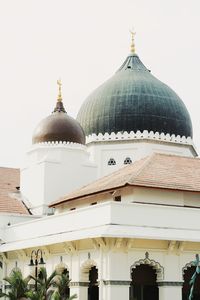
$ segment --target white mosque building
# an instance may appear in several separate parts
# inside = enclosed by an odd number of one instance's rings
[[[83,102],[76,120],[70,117],[65,110],[62,97],[60,80],[57,102],[53,113],[41,121],[34,131],[31,147],[26,156],[26,164],[20,169],[0,168],[0,280],[2,289],[6,288],[2,279],[17,267],[26,275],[30,272],[29,262],[32,250],[41,249],[49,273],[58,268],[65,270],[71,279],[69,293],[77,295],[79,300],[188,300],[189,281],[195,269],[194,262],[195,254],[200,252],[200,161],[193,142],[192,123],[187,109],[182,101],[172,89],[153,76],[143,64],[135,52],[134,41],[132,39],[131,51],[118,71],[108,80],[99,87]],[[200,298],[200,286],[195,291],[195,300]]]

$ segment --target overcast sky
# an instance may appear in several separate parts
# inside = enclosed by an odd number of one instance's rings
[[[190,113],[193,124],[194,141],[198,149],[200,149],[200,78],[199,74],[200,64],[200,0],[194,0],[86,0],[0,0],[0,133],[1,145],[0,166],[7,166],[20,167],[26,151],[31,145],[32,132],[40,120],[51,113],[55,105],[57,92],[56,80],[61,77],[63,84],[63,95],[65,107],[69,114],[75,118],[82,103],[89,93],[113,74],[119,67],[129,53],[130,41],[129,29],[134,27],[136,32],[136,51],[147,68],[151,69],[153,75],[173,88],[185,103]]]

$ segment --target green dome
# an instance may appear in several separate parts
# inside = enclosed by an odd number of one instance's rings
[[[192,123],[188,112],[183,102],[173,90],[153,76],[140,60],[136,54],[130,54],[127,58],[119,70],[108,80],[93,92],[85,101],[81,107],[78,114],[77,119],[83,128],[86,135],[104,133],[132,131],[144,130],[168,134],[166,133],[188,137],[192,137]]]

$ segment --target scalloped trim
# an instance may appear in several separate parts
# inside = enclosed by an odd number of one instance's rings
[[[85,149],[86,147],[85,145],[77,143],[72,142],[60,141],[47,141],[49,142],[45,142],[37,143],[32,145],[32,148],[38,148],[38,146],[41,147],[51,146],[52,147],[73,147],[81,149]]]
[[[141,264],[146,264],[152,267],[156,272],[157,278],[157,282],[163,280],[164,280],[164,268],[160,263],[155,261],[155,260],[149,258],[149,256],[148,252],[145,253],[145,257],[144,259],[140,259],[132,264],[130,270],[131,268],[131,272],[133,268],[134,269],[138,266],[143,265]]]
[[[88,258],[87,260],[82,263],[81,268],[81,280],[84,282],[88,282],[89,278],[89,270],[92,268],[90,267],[94,267],[94,266],[98,268],[97,265],[96,261],[95,261],[92,259]]]
[[[184,267],[182,269],[182,277],[184,280],[184,275],[188,268],[193,267],[191,266],[196,266],[195,263],[195,261],[191,261],[187,263],[186,263]]]
[[[173,135],[156,132],[154,133],[153,131],[147,132],[149,131],[145,130],[142,132],[138,130],[139,131],[135,132],[131,131],[130,133],[126,132],[126,131],[122,133],[120,132],[116,133],[112,132],[111,134],[107,133],[104,134],[100,133],[98,135],[94,134],[92,134],[86,137],[86,144],[93,142],[100,141],[107,141],[126,140],[134,140],[145,139],[152,140],[169,142],[174,143],[179,143],[193,145],[193,141],[191,137],[187,137],[178,135],[176,136],[172,134]]]

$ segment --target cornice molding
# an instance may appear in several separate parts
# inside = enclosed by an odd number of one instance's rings
[[[183,286],[183,282],[181,281],[160,281],[162,282],[157,282],[157,283],[159,287],[172,286],[181,286],[182,287]]]
[[[45,142],[39,143],[32,145],[30,151],[32,151],[39,148],[43,149],[51,147],[51,148],[70,149],[70,148],[77,149],[85,150],[86,148],[86,146],[82,144],[70,142],[54,141],[56,142],[51,141],[53,142]]]
[[[179,144],[192,145],[194,146],[192,138],[178,135],[176,137],[173,133],[171,136],[168,132],[168,134],[150,131],[144,130],[143,132],[139,131],[135,132],[131,131],[130,133],[126,132],[120,133],[122,132],[115,133],[113,132],[109,134],[110,133],[104,133],[106,134],[99,133],[98,135],[94,134],[92,134],[86,137],[86,144],[88,144],[94,142],[101,142],[106,141],[108,142],[122,140],[126,141],[131,140],[150,140],[166,142]]]
[[[121,285],[127,286],[128,284],[128,287],[131,283],[131,281],[117,280],[103,280],[104,285],[114,285],[117,286],[115,285],[123,286]]]

